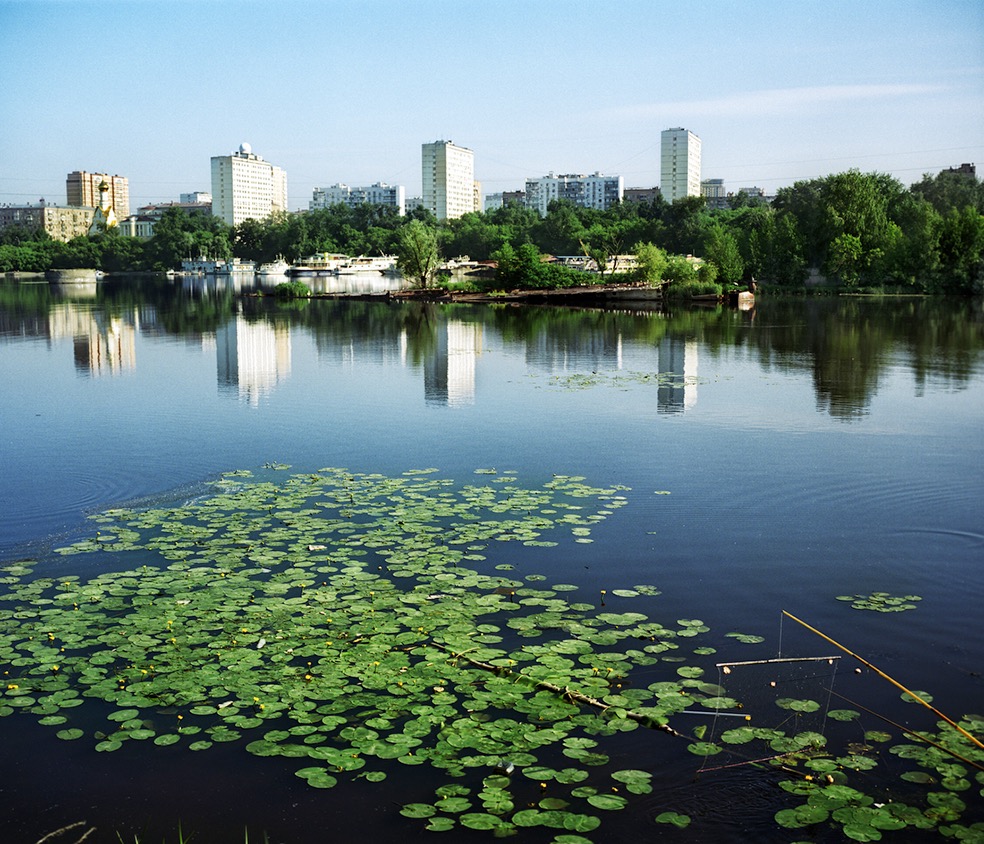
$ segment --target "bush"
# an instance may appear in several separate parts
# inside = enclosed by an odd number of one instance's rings
[[[508,290],[517,289],[561,289],[602,283],[601,276],[558,264],[544,262],[543,257],[537,248],[531,244],[523,244],[515,250],[507,243],[492,256],[499,263],[495,279],[476,282],[488,289]]]
[[[714,281],[690,280],[673,282],[665,288],[665,295],[670,298],[682,299],[705,295],[722,295],[722,286]]]
[[[311,291],[309,287],[302,282],[294,280],[277,284],[274,290],[274,294],[279,298],[293,299],[298,298],[306,298],[311,296]]]

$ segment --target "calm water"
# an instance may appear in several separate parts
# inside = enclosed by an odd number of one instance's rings
[[[280,462],[304,472],[327,466],[390,474],[436,466],[444,476],[467,482],[478,467],[517,471],[524,484],[538,485],[555,474],[581,475],[597,485],[625,484],[630,503],[593,531],[594,543],[551,550],[534,565],[591,593],[653,582],[663,594],[633,608],[659,619],[701,618],[714,632],[719,657],[757,660],[783,653],[825,655],[831,647],[780,617],[784,608],[853,648],[912,688],[930,690],[939,709],[955,716],[984,710],[984,318],[979,303],[899,299],[759,300],[753,310],[675,308],[668,313],[320,300],[283,306],[212,286],[161,280],[61,287],[0,282],[0,560],[46,559],[49,549],[86,532],[85,515],[123,503],[180,501],[222,472]],[[81,742],[60,742],[28,715],[0,719],[4,840],[31,842],[64,823],[84,819],[104,829],[173,836],[177,826],[207,831],[203,840],[241,842],[243,826],[284,844],[425,836],[421,822],[401,819],[391,801],[365,803],[364,789],[316,791],[267,759],[253,759],[233,745],[199,753],[97,754]],[[770,821],[784,794],[723,772],[712,782],[694,780],[697,757],[665,758],[664,736],[634,734],[621,750],[632,765],[657,771],[657,789],[629,812],[611,813],[596,841],[648,840],[671,832],[652,816],[673,807],[699,818],[678,840],[796,840]],[[929,730],[934,722],[899,704],[896,690],[871,681],[852,689],[847,679],[844,694],[862,694],[868,707]],[[893,615],[855,611],[835,596],[875,591],[922,596],[918,610]],[[765,636],[765,644],[739,650],[724,634],[736,630]],[[396,802],[419,799],[410,781]],[[70,571],[73,557],[46,563]],[[520,840],[550,841],[536,829]]]

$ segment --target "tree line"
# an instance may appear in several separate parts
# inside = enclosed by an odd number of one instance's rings
[[[500,261],[501,282],[514,286],[564,284],[563,273],[541,267],[541,255],[585,255],[610,268],[612,256],[629,253],[640,255],[638,277],[645,281],[686,280],[741,285],[753,280],[794,287],[819,277],[849,289],[883,288],[910,292],[971,294],[984,292],[984,185],[977,177],[948,171],[926,176],[908,188],[889,175],[852,170],[780,188],[772,204],[740,194],[730,199],[728,209],[710,210],[702,197],[687,197],[673,202],[621,203],[603,212],[555,201],[544,216],[516,204],[440,222],[422,208],[401,216],[388,206],[335,206],[303,213],[277,214],[263,221],[249,220],[231,228],[216,217],[190,215],[180,209],[166,210],[149,242],[110,233],[59,243],[40,233],[13,227],[0,231],[0,270],[42,271],[51,268],[94,267],[109,271],[177,269],[183,259],[201,256],[266,261],[281,257],[293,262],[313,253],[399,254],[425,234],[442,256]]]

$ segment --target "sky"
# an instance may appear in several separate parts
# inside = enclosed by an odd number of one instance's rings
[[[659,185],[660,131],[685,126],[702,140],[702,178],[724,178],[727,191],[756,185],[771,194],[781,186],[850,169],[891,174],[907,186],[944,168],[972,161],[984,169],[984,3],[979,0],[367,0],[168,0],[0,0],[0,204],[65,203],[65,176],[76,169],[128,176],[132,206],[178,199],[179,193],[210,190],[210,157],[231,154],[243,142],[288,173],[289,209],[307,208],[315,186],[402,183],[408,197],[421,195],[421,144],[444,139],[473,150],[483,194],[523,188],[526,179],[557,173],[622,175],[627,188]]]

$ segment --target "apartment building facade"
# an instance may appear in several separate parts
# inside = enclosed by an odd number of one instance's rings
[[[375,204],[396,208],[401,216],[405,214],[406,208],[405,187],[401,185],[390,185],[380,182],[372,185],[355,187],[344,184],[338,184],[325,188],[315,188],[309,206],[310,210],[322,209],[338,204],[343,204],[353,208],[365,204]]]
[[[458,146],[450,141],[440,140],[422,144],[422,174],[423,206],[440,220],[456,218],[479,209],[475,197],[480,194],[480,188],[476,189],[474,174],[474,152],[470,149]]]
[[[284,170],[253,153],[249,144],[244,143],[231,155],[211,157],[212,214],[221,218],[229,225],[237,225],[249,218],[260,220],[267,218],[273,213],[287,210],[287,177]]]
[[[597,172],[591,175],[569,174],[556,176],[552,173],[538,179],[527,179],[525,190],[525,205],[545,216],[551,201],[558,200],[567,200],[578,206],[605,210],[622,200],[624,189],[623,176],[608,176]]]
[[[67,206],[94,208],[100,206],[100,186],[104,181],[107,186],[107,198],[117,217],[121,219],[130,215],[130,205],[128,179],[122,176],[84,171],[74,171],[66,176],[66,184]]]
[[[670,203],[684,196],[701,196],[701,140],[696,134],[682,127],[665,129],[661,134],[661,167],[660,190],[666,202]]]

